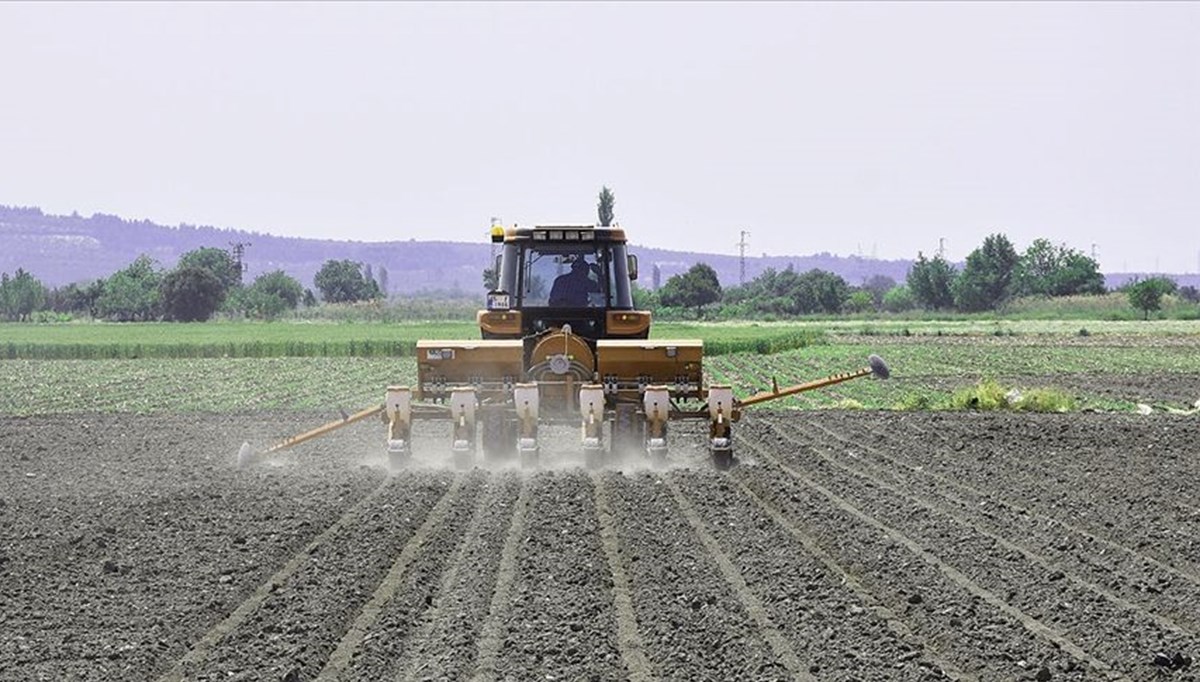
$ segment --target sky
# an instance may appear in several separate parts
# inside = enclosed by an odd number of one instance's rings
[[[0,3],[0,205],[39,206],[48,213],[107,213],[166,224],[212,225],[294,236],[341,239],[482,241],[493,216],[506,223],[595,222],[598,189],[612,187],[617,218],[638,245],[733,255],[743,229],[752,255],[834,254],[902,258],[937,252],[960,261],[990,233],[1004,233],[1020,251],[1039,236],[1097,256],[1103,270],[1192,273],[1200,266],[1200,3],[620,3],[206,3]]]

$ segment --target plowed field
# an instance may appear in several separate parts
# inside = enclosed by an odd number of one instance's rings
[[[417,466],[391,475],[383,464],[378,423],[356,425],[259,466],[238,470],[234,455],[245,438],[261,444],[325,420],[305,414],[29,417],[0,419],[0,680],[615,680],[1198,679],[1191,659],[1200,653],[1200,433],[1195,415],[812,412],[759,412],[746,416],[735,436],[741,464],[725,474],[707,468],[701,429],[675,428],[668,470],[632,466],[591,473],[579,467],[572,429],[552,434],[539,471],[500,467],[459,472],[444,468],[446,435],[434,424],[420,434]]]

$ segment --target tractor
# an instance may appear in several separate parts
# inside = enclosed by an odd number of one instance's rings
[[[727,469],[734,464],[732,429],[745,407],[865,376],[888,377],[888,367],[874,354],[863,369],[738,399],[729,385],[707,385],[703,372],[703,341],[650,339],[652,313],[634,309],[631,283],[638,278],[638,259],[628,252],[623,228],[585,225],[541,225],[533,227],[492,227],[491,240],[500,250],[495,259],[496,286],[487,293],[485,309],[477,312],[480,340],[424,340],[416,343],[417,385],[387,387],[384,403],[290,438],[257,454],[244,444],[238,459],[247,462],[378,414],[386,424],[388,460],[392,468],[403,468],[412,459],[412,426],[418,419],[447,419],[452,422],[451,455],[456,468],[471,468],[480,449],[486,461],[517,459],[522,467],[536,466],[540,461],[539,428],[551,424],[579,425],[585,467],[602,467],[608,460],[633,456],[661,466],[668,460],[667,433],[670,422],[687,419],[708,421],[708,452],[716,469]]]

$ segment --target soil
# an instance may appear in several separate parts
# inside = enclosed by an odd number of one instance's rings
[[[444,424],[421,424],[413,467],[394,473],[386,469],[379,424],[361,423],[249,468],[235,466],[242,440],[261,446],[326,420],[324,415],[277,413],[172,416],[84,415],[0,419],[0,680],[335,680],[339,679],[1008,680],[1198,679],[1200,648],[1200,506],[1193,488],[1200,475],[1200,424],[1196,415],[814,412],[748,413],[734,433],[739,463],[731,472],[714,472],[706,462],[704,424],[672,426],[668,469],[627,461],[593,473],[581,468],[576,429],[546,430],[542,469],[525,471],[510,463],[453,471]]]

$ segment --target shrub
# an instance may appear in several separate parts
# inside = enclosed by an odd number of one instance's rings
[[[995,410],[1009,407],[1005,389],[992,379],[980,380],[975,386],[957,390],[952,395],[948,405],[949,409],[958,409]]]
[[[1051,388],[1036,388],[1024,392],[1014,403],[1013,409],[1037,412],[1067,412],[1075,409],[1075,401],[1074,397],[1060,390]]]
[[[1015,389],[1007,389],[994,380],[986,379],[978,382],[975,386],[954,391],[947,405],[948,409],[997,410],[1007,409],[1036,412],[1066,412],[1075,408],[1075,401],[1072,396],[1058,389],[1048,388],[1036,388],[1023,391]]]
[[[913,392],[903,396],[895,409],[904,410],[928,410],[934,407],[933,401],[929,395],[920,393]]]

